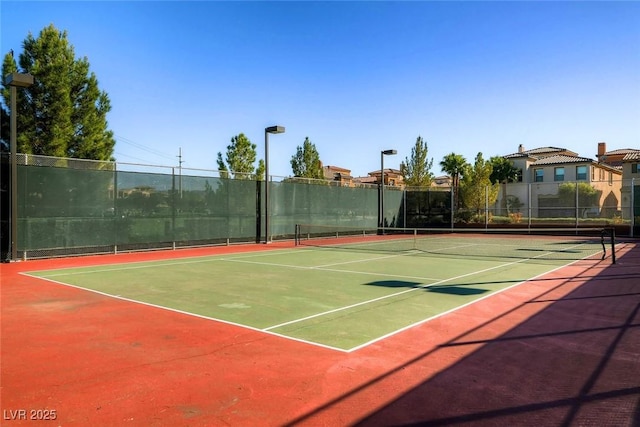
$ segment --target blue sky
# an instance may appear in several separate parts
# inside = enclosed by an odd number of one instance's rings
[[[608,149],[640,148],[640,2],[304,2],[126,1],[16,2],[3,0],[0,4],[2,56],[12,48],[18,54],[29,31],[35,35],[50,23],[67,32],[77,57],[86,56],[113,105],[108,124],[116,136],[115,158],[124,162],[177,165],[180,146],[186,168],[216,169],[216,153],[225,153],[231,137],[243,132],[256,144],[259,158],[264,156],[264,127],[276,124],[286,126],[286,134],[270,136],[270,174],[291,176],[290,159],[307,135],[316,146],[324,163],[349,169],[358,177],[380,168],[380,150],[397,149],[398,155],[385,158],[385,166],[395,168],[409,156],[418,135],[426,139],[435,176],[441,174],[439,163],[447,153],[463,154],[471,163],[479,151],[486,157],[514,153],[521,143],[528,149],[545,146],[565,147],[585,157],[594,157],[599,141],[606,141]]]

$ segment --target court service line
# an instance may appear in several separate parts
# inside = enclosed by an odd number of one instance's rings
[[[437,281],[443,279],[437,278],[428,277],[420,276],[416,276],[400,275],[391,273],[369,272],[365,272],[350,270],[345,270],[326,268],[313,267],[310,269],[315,269],[324,271],[353,274],[367,275],[376,276],[387,277],[391,277],[405,279],[410,279],[428,281]]]
[[[395,335],[427,322],[446,315],[486,299],[515,287],[519,286],[527,282],[534,281],[549,274],[567,267],[571,265],[589,258],[591,255],[584,258],[579,259],[565,265],[562,265],[532,277],[511,285],[507,287],[468,302],[464,304],[450,309],[427,318],[408,325],[397,330],[393,331],[352,348],[347,351],[349,352],[353,352],[377,342],[378,342]],[[578,244],[571,247],[579,246]]]
[[[321,343],[307,340],[265,330],[257,327],[208,316],[152,303],[112,294],[63,282],[45,277],[31,276],[51,283],[76,289],[127,302],[180,314],[230,325],[260,333],[264,333],[281,338],[336,351],[345,353],[349,351],[342,348],[336,347]]]
[[[547,252],[530,258],[526,258],[511,262],[476,271],[438,281],[427,285],[420,286],[403,291],[372,299],[353,304],[347,306],[341,307],[290,321],[264,328],[263,330],[268,331],[292,324],[331,314],[382,300],[418,290],[424,289],[454,280],[479,274],[501,268],[525,262],[534,259],[542,257],[553,252]],[[581,245],[579,244],[569,247],[571,248],[579,246]]]
[[[499,265],[488,268],[441,280],[427,285],[419,286],[406,290],[364,301],[346,306],[341,307],[290,321],[271,326],[263,329],[263,330],[267,331],[289,325],[338,312],[386,299],[395,297],[400,295],[418,290],[422,290],[430,287],[451,281],[497,269],[524,262],[530,259],[523,259],[516,261]]]
[[[408,255],[406,253],[404,254],[397,254],[385,256],[380,256],[380,257],[355,260],[346,261],[327,264],[315,266],[309,268],[314,268],[321,269],[327,267],[331,267],[340,265],[344,265],[358,263],[368,262],[399,257]]]
[[[303,266],[284,264],[270,263],[236,259],[226,259],[225,261],[260,265],[274,267],[290,268],[300,270],[317,270],[342,273],[374,276],[387,277],[392,277],[406,279],[410,279],[428,281],[441,280],[438,278],[427,277],[419,276],[411,276],[386,273],[372,272],[368,272],[334,269],[321,266]],[[381,257],[370,260],[370,261],[386,258],[388,257]],[[338,263],[335,265],[340,265],[343,263]],[[326,264],[329,266],[333,264]]]

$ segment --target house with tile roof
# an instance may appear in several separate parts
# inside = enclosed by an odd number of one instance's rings
[[[504,156],[513,162],[514,166],[520,170],[519,182],[530,185],[524,186],[509,186],[511,193],[506,197],[517,198],[521,202],[530,201],[533,217],[546,217],[563,216],[577,210],[574,202],[572,207],[566,202],[559,200],[559,190],[561,184],[569,182],[586,182],[598,191],[599,196],[596,204],[588,208],[578,202],[579,207],[584,208],[577,212],[579,216],[588,216],[611,217],[620,211],[621,205],[622,171],[606,163],[601,163],[589,158],[580,156],[576,153],[561,147],[543,147],[527,150],[521,144],[517,152]]]
[[[623,178],[622,197],[623,206],[630,207],[623,212],[623,218],[636,218],[635,225],[640,227],[640,150],[632,150],[624,155],[622,159],[622,166],[621,166]]]
[[[626,149],[618,149],[607,151],[607,147],[606,142],[599,142],[598,147],[597,156],[598,162],[607,164],[614,167],[622,167],[626,156],[631,155],[631,157],[640,153],[640,149],[624,148]]]
[[[397,169],[389,168],[384,168],[384,185],[392,187],[404,187],[404,178],[401,171]],[[379,185],[381,181],[381,170],[374,170],[376,171],[369,172],[367,175],[375,180],[372,181]]]
[[[626,179],[634,179],[640,185],[640,150],[635,150],[624,155],[622,159],[622,165],[623,177]]]
[[[640,216],[640,207],[636,209],[638,212],[633,213],[631,207],[632,203],[639,207],[640,205],[640,149],[628,148],[611,150],[607,150],[606,142],[598,142],[597,158],[599,162],[614,167],[622,172],[622,179],[623,183],[621,191],[621,197],[623,209],[622,214],[623,218],[630,218],[634,216]],[[633,187],[636,187],[636,193],[634,198],[631,192]]]
[[[343,184],[350,184],[353,179],[351,175],[351,170],[342,167],[327,165],[329,166],[323,166],[323,174],[325,179],[332,181],[337,181]]]

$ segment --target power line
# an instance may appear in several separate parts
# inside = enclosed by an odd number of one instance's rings
[[[115,156],[119,158],[120,157],[124,157],[138,161],[143,162],[147,162],[148,160],[126,154],[115,152]]]
[[[176,157],[167,154],[160,151],[144,145],[122,136],[118,135],[114,135],[117,140],[126,144],[134,147],[138,149],[157,156],[172,160]],[[131,157],[133,156],[128,156]]]

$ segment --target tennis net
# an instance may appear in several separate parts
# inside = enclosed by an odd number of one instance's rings
[[[613,228],[543,228],[509,229],[488,228],[484,229],[406,228],[364,228],[323,225],[297,224],[295,236],[296,245],[347,250],[382,252],[402,252],[412,255],[434,255],[446,257],[484,258],[489,257],[540,260],[565,260],[570,261],[588,258],[609,258],[615,264],[615,232]]]

